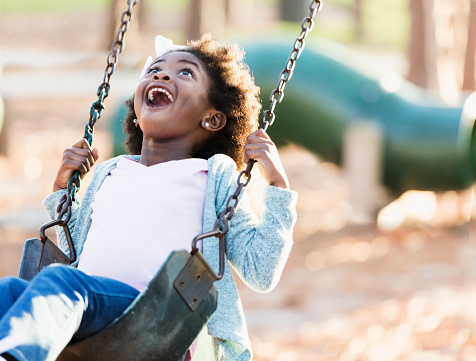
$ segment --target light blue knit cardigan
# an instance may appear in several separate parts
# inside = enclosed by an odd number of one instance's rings
[[[218,306],[207,325],[209,335],[214,337],[218,360],[228,360],[247,361],[252,359],[252,352],[240,299],[229,267],[229,263],[247,285],[255,291],[264,292],[272,290],[278,282],[292,246],[292,232],[296,217],[295,206],[298,193],[268,185],[265,191],[265,207],[259,219],[251,209],[249,199],[244,191],[237,210],[231,222],[229,231],[225,237],[227,259],[224,277],[215,284],[218,294]],[[236,189],[237,172],[236,165],[232,159],[219,153],[208,160],[209,169],[204,211],[203,232],[212,231],[218,215],[223,211],[229,197]],[[97,166],[93,177],[82,202],[76,201],[72,206],[73,213],[69,224],[78,258],[77,265],[91,224],[92,202],[103,181],[121,158],[115,157]],[[203,255],[215,270],[220,266],[216,239],[212,237],[203,240]],[[60,190],[48,196],[43,202],[53,219],[57,217],[56,208],[65,190]],[[63,233],[58,231],[58,244],[65,253],[69,254],[68,247]]]

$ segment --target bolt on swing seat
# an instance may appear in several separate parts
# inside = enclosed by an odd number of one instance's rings
[[[184,355],[217,308],[218,293],[213,283],[223,277],[225,260],[225,246],[224,237],[229,228],[229,222],[235,213],[241,191],[250,181],[254,160],[250,160],[246,168],[238,175],[236,191],[229,197],[225,209],[219,216],[212,231],[198,235],[192,240],[192,251],[188,252],[184,250],[172,252],[150,283],[123,313],[106,328],[86,339],[69,344],[58,357],[56,361],[102,361],[106,360],[125,361],[136,360],[141,361],[178,360]],[[59,202],[57,219],[43,225],[40,229],[40,239],[31,239],[26,242],[20,268],[20,278],[30,280],[43,268],[52,263],[72,264],[77,258],[68,224],[71,217],[72,201],[80,186],[80,171],[75,171],[68,182],[68,193],[64,195]],[[277,88],[272,91],[270,98],[271,107],[262,114],[261,129],[266,130],[275,120],[274,108],[283,100],[285,84],[291,79],[296,62],[304,48],[304,41],[314,24],[313,19],[322,6],[322,0],[311,0],[309,7],[309,15],[303,19],[299,36],[280,76]],[[98,100],[91,107],[89,121],[85,128],[84,138],[91,144],[94,124],[101,116],[104,100],[108,95],[110,78],[117,64],[118,56],[124,45],[124,37],[132,19],[132,8],[139,0],[128,0],[128,9],[122,14],[121,23],[116,40],[109,55],[103,83],[99,87],[97,92]],[[197,248],[197,242],[209,237],[217,237],[219,246],[219,274],[214,271]],[[69,249],[70,257],[65,254],[46,236],[45,231],[53,226],[62,226]]]

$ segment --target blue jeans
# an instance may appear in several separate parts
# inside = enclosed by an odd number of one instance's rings
[[[47,267],[29,282],[17,278],[11,277],[0,279],[0,341],[7,337],[13,341],[20,340],[15,347],[6,351],[11,355],[21,361],[55,360],[64,347],[72,340],[81,340],[99,331],[109,324],[124,311],[139,294],[137,290],[121,282],[102,277],[90,276],[72,267],[58,264]]]

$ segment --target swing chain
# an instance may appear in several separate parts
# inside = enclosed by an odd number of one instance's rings
[[[293,49],[288,58],[283,70],[279,76],[279,80],[276,88],[272,91],[269,99],[271,104],[268,110],[264,111],[261,120],[261,129],[266,131],[269,126],[273,124],[275,117],[274,109],[283,100],[286,83],[291,79],[296,63],[304,48],[305,44],[305,39],[314,26],[314,17],[322,8],[322,0],[311,0],[309,7],[309,15],[302,20],[301,27],[301,31],[294,43]],[[224,268],[224,237],[229,230],[229,222],[235,214],[239,201],[240,195],[244,187],[248,185],[251,179],[251,173],[255,160],[250,159],[245,170],[240,172],[237,181],[237,187],[234,193],[228,199],[225,208],[217,219],[212,231],[195,237],[192,243],[192,255],[198,251],[196,245],[197,241],[205,238],[214,236],[219,238],[220,252],[220,267],[217,280],[223,278]],[[266,120],[267,116],[271,119]]]
[[[301,24],[301,31],[294,44],[293,50],[290,54],[282,72],[280,73],[277,87],[272,91],[269,99],[271,104],[268,110],[264,111],[261,120],[261,129],[266,131],[268,127],[272,125],[275,119],[275,115],[274,111],[277,104],[281,103],[284,97],[284,89],[287,82],[291,79],[297,60],[301,54],[305,46],[305,39],[314,26],[314,18],[317,13],[321,11],[323,2],[320,0],[311,0],[309,7],[309,12],[308,16],[304,18]],[[246,169],[239,174],[237,182],[238,186],[235,192],[227,202],[227,206],[224,212],[227,216],[225,218],[230,221],[236,209],[238,201],[237,201],[243,187],[247,186],[251,179],[251,171],[256,160],[251,159],[248,163]],[[232,208],[229,205],[232,199],[236,201]],[[223,227],[228,232],[228,223]],[[270,121],[266,121],[266,117],[270,117]],[[244,177],[245,182],[241,182]]]
[[[279,80],[276,88],[271,93],[269,100],[271,104],[268,110],[264,111],[261,120],[261,127],[265,132],[269,126],[272,125],[275,119],[275,106],[283,101],[285,84],[291,79],[297,61],[305,47],[305,39],[314,26],[314,18],[317,13],[321,11],[323,4],[321,0],[312,0],[309,6],[309,15],[302,20],[301,27],[301,31],[294,43],[293,49],[289,56],[284,68],[279,76]],[[266,120],[267,116],[271,119]]]
[[[122,14],[121,19],[121,24],[118,31],[116,39],[112,47],[112,50],[109,54],[107,58],[107,65],[104,76],[103,83],[108,85],[113,72],[117,64],[119,53],[122,52],[124,46],[125,34],[129,27],[132,19],[132,7],[137,4],[138,0],[128,0],[128,9]]]
[[[132,19],[133,18],[132,11],[133,6],[137,4],[139,0],[127,0],[128,7],[127,10],[123,12],[119,29],[111,50],[107,57],[107,63],[103,80],[97,91],[98,100],[93,103],[90,110],[89,120],[85,127],[84,137],[91,146],[93,138],[94,126],[99,118],[101,117],[104,106],[103,104],[109,93],[110,87],[109,82],[118,62],[119,54],[123,50],[125,43],[125,34],[129,27]],[[75,171],[70,178],[68,184],[67,189],[73,200],[75,200],[75,196],[79,190],[81,181],[79,171]]]

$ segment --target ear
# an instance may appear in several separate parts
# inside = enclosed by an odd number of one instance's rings
[[[226,116],[222,112],[216,111],[214,112],[209,114],[205,117],[203,118],[201,122],[201,126],[205,129],[209,131],[216,131],[221,130],[226,124],[226,120],[227,122]]]

